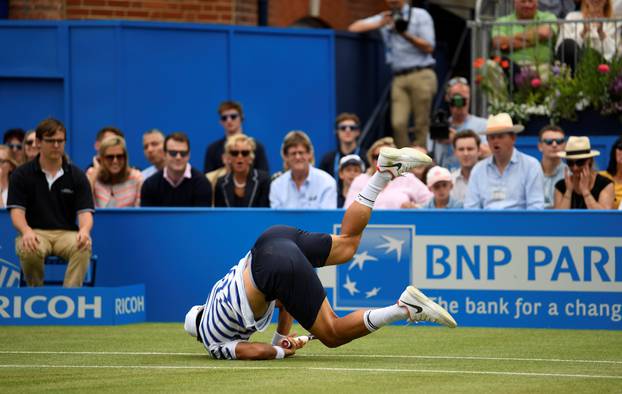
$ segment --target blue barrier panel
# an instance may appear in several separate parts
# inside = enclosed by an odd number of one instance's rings
[[[321,268],[318,272],[335,307],[343,314],[354,308],[392,304],[405,286],[411,283],[444,300],[455,301],[457,320],[464,325],[485,326],[579,327],[620,329],[620,322],[616,321],[622,294],[622,212],[616,211],[471,211],[403,210],[399,211],[375,211],[354,259],[338,267]],[[257,236],[269,226],[277,224],[293,225],[311,231],[338,233],[343,211],[278,211],[267,209],[108,209],[95,212],[94,251],[98,256],[96,286],[122,286],[144,282],[149,309],[147,321],[181,321],[189,306],[204,302],[213,284],[251,248]],[[7,213],[3,211],[0,216],[0,258],[18,266],[13,246],[15,233]],[[467,297],[473,302],[508,301],[508,314],[470,313]],[[516,303],[521,296],[525,302],[541,302],[538,314],[530,317],[513,319]],[[559,315],[548,313],[549,303],[557,303]],[[571,303],[582,306],[564,308]]]
[[[145,288],[143,284],[122,287],[69,289],[60,287],[18,288],[0,289],[0,325],[114,325],[144,322],[146,314]]]

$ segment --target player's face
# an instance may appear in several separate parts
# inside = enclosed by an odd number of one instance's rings
[[[565,143],[564,134],[560,132],[556,131],[545,131],[542,135],[538,144],[538,148],[542,153],[544,157],[555,159],[560,158],[556,153],[563,151],[565,147]]]
[[[227,153],[228,159],[231,169],[235,173],[248,173],[253,161],[252,156],[252,149],[249,143],[245,141],[238,141],[233,146]]]
[[[456,140],[454,153],[456,157],[457,157],[461,167],[466,168],[471,168],[477,163],[479,154],[479,149],[476,142],[475,138],[461,138]]]
[[[286,156],[286,161],[289,169],[293,171],[307,171],[309,167],[311,159],[311,154],[304,145],[298,144],[288,148]]]
[[[492,134],[487,137],[490,149],[495,157],[506,156],[511,155],[513,150],[516,136],[513,132],[506,133]]]
[[[189,147],[186,142],[177,141],[172,139],[168,139],[166,147],[167,148],[166,161],[166,165],[169,170],[177,172],[183,172],[188,164],[190,157]]]
[[[143,146],[144,154],[148,161],[152,164],[156,164],[161,163],[164,158],[164,153],[163,146],[164,140],[163,136],[158,133],[150,133],[143,136]]]
[[[113,146],[106,149],[103,153],[103,161],[102,165],[106,167],[106,168],[111,174],[116,175],[120,173],[125,167],[127,158],[126,154],[124,150],[121,146]]]

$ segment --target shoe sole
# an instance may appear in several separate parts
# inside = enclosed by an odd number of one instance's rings
[[[408,293],[416,299],[420,303],[424,305],[438,313],[441,324],[442,324],[450,328],[456,328],[457,324],[451,315],[442,307],[435,302],[430,299],[426,296],[418,289],[412,286],[408,286],[407,289]]]
[[[432,159],[428,156],[421,152],[415,149],[411,148],[403,148],[399,149],[390,147],[383,147],[380,151],[382,155],[395,161],[402,161],[419,165],[424,165],[432,163]]]

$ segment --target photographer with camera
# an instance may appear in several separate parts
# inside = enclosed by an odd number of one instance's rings
[[[453,77],[447,84],[445,91],[445,99],[449,108],[449,118],[444,110],[439,110],[434,114],[430,132],[430,136],[432,141],[431,146],[428,146],[433,158],[440,166],[451,169],[459,168],[459,163],[453,154],[452,141],[456,133],[465,130],[472,130],[479,134],[485,131],[487,120],[469,113],[470,97],[470,87],[467,79],[463,77]],[[490,150],[484,135],[480,147],[480,157],[486,157],[490,155]]]
[[[429,13],[424,9],[412,7],[404,0],[385,0],[389,10],[381,13],[355,22],[348,27],[350,32],[365,32],[375,30],[379,30],[386,48],[386,59],[392,70],[393,74],[391,97],[392,110],[391,121],[396,144],[399,148],[413,145],[426,146],[430,120],[429,116],[434,96],[437,91],[437,79],[434,67],[436,62],[432,54],[434,50],[435,42],[434,23]],[[415,140],[411,141],[408,132],[409,121],[411,112],[414,116],[414,124]]]

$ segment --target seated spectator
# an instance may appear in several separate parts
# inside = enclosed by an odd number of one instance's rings
[[[470,101],[470,87],[467,79],[462,77],[454,77],[448,83],[446,89],[445,99],[448,104],[450,112],[449,122],[450,128],[449,138],[442,140],[434,140],[432,148],[432,153],[434,161],[443,167],[450,169],[458,167],[459,165],[452,151],[452,142],[457,132],[465,130],[472,130],[476,133],[480,133],[485,132],[486,126],[486,119],[469,113]],[[490,156],[490,151],[485,139],[480,144],[479,154],[483,156]]]
[[[538,149],[542,154],[541,165],[544,177],[544,209],[550,209],[554,208],[555,184],[560,180],[564,179],[564,173],[567,167],[562,161],[558,154],[565,149],[565,133],[559,126],[549,125],[542,128],[539,133]]]
[[[326,153],[321,159],[319,168],[331,175],[339,182],[340,161],[344,156],[352,154],[356,155],[360,158],[364,157],[367,152],[358,145],[358,139],[360,135],[360,119],[356,114],[348,113],[340,113],[336,119],[335,124],[338,147],[337,149]]]
[[[508,25],[498,25],[492,28],[492,46],[508,56],[513,61],[522,65],[549,64],[551,60],[551,50],[550,43],[557,30],[556,16],[549,12],[537,10],[538,0],[514,0],[515,13],[498,18],[496,22],[515,22],[519,21],[550,22],[531,25],[512,24]]]
[[[220,117],[220,123],[224,130],[225,136],[218,140],[213,142],[207,147],[204,160],[204,173],[208,173],[224,166],[222,158],[227,137],[243,133],[242,124],[244,120],[244,116],[241,104],[235,101],[223,101],[218,108],[218,113]],[[255,153],[254,168],[269,172],[269,166],[267,157],[263,145],[255,139],[256,148]]]
[[[539,10],[549,12],[555,15],[558,19],[563,19],[568,13],[576,10],[576,4],[580,2],[580,0],[539,0],[538,7]]]
[[[15,170],[11,176],[7,206],[10,211],[12,223],[19,233],[16,242],[16,253],[19,258],[26,283],[30,286],[42,286],[44,279],[44,258],[49,255],[56,255],[68,261],[63,287],[81,287],[90,260],[92,244],[90,234],[93,224],[93,199],[87,178],[79,168],[67,161],[64,152],[66,137],[66,129],[60,121],[50,118],[39,123],[36,129],[36,135],[40,149],[38,159],[26,163]]]
[[[539,163],[535,158],[520,152],[515,148],[516,134],[521,132],[525,128],[521,125],[514,125],[510,116],[505,113],[493,115],[488,118],[486,133],[490,147],[492,151],[492,156],[477,163],[472,170],[464,203],[464,208],[479,209],[543,209],[544,204],[543,181],[543,174]]]
[[[282,145],[281,152],[287,171],[272,181],[270,192],[270,207],[280,209],[334,209],[337,205],[337,188],[335,179],[325,172],[313,166],[314,149],[310,139],[303,131],[290,131],[285,137]]]
[[[480,150],[480,137],[472,130],[463,130],[456,134],[452,141],[454,153],[459,163],[460,167],[451,173],[453,186],[451,190],[451,195],[452,199],[459,201],[463,203],[468,186],[469,180],[473,167],[477,164]]]
[[[9,178],[11,174],[17,167],[17,162],[13,159],[10,148],[5,145],[0,145],[0,209],[6,208],[7,200],[8,196],[9,182]]]
[[[228,138],[225,147],[225,162],[230,172],[217,180],[215,190],[215,207],[270,207],[269,195],[270,191],[270,177],[267,172],[253,168],[254,154],[256,146],[253,139],[243,134],[237,134]]]
[[[3,144],[9,147],[11,151],[12,158],[20,165],[25,162],[25,155],[23,149],[23,142],[25,135],[24,130],[20,128],[13,128],[6,131],[3,136]]]
[[[145,157],[151,165],[142,171],[142,178],[145,180],[158,171],[163,169],[165,164],[164,141],[165,137],[162,131],[154,128],[147,131],[143,134],[143,150]]]
[[[379,193],[373,208],[382,209],[418,208],[427,202],[433,195],[425,185],[411,172],[390,181],[386,188]],[[347,196],[344,206],[346,209],[354,202],[356,197],[376,171],[377,167],[377,161],[382,147],[396,147],[392,137],[385,137],[374,142],[368,151],[367,156],[370,166],[366,173],[361,174],[353,181]]]
[[[432,191],[433,197],[426,203],[422,205],[422,208],[431,209],[462,208],[463,206],[462,202],[452,198],[450,194],[453,184],[450,171],[445,168],[438,166],[434,166],[426,174],[428,188]]]
[[[144,181],[141,190],[141,206],[146,207],[150,206],[169,207],[212,207],[212,187],[204,175],[189,164],[190,156],[190,142],[186,134],[182,132],[174,132],[166,137],[164,143],[164,149],[166,156],[164,168]]]
[[[25,159],[27,161],[33,160],[39,152],[39,147],[37,143],[35,130],[30,130],[25,133],[25,136],[23,144]]]
[[[343,208],[347,196],[352,183],[354,179],[365,171],[365,165],[362,159],[358,155],[350,154],[341,158],[339,166],[339,173],[338,175],[340,179],[341,188],[338,192],[337,208]]]
[[[89,167],[93,167],[97,170],[100,164],[99,161],[99,149],[102,141],[108,138],[116,136],[124,138],[124,133],[119,129],[115,127],[111,126],[106,126],[98,131],[96,135],[96,139],[94,143],[95,154]]]
[[[99,164],[98,168],[90,167],[86,174],[90,182],[92,189],[96,208],[113,208],[136,207],[140,206],[140,193],[143,180],[141,173],[136,169],[130,167],[128,154],[124,138],[116,136],[104,139],[99,146],[98,160]]]
[[[585,50],[590,49],[598,52],[606,61],[611,61],[617,50],[620,38],[615,22],[587,22],[583,23],[565,23],[561,25],[561,29],[556,44],[556,58],[569,65],[574,72]],[[565,19],[567,21],[584,21],[589,19],[602,18],[612,18],[612,7],[611,0],[590,0],[582,2],[580,11],[570,12]]]
[[[589,137],[577,137],[571,136],[568,140],[564,152],[560,152],[559,156],[565,159],[569,169],[565,171],[565,178],[557,182],[555,186],[555,209],[612,209],[614,200],[614,187],[612,181],[596,173],[593,168],[594,164],[594,157],[600,155],[599,151],[591,149]]]
[[[614,208],[622,206],[622,135],[615,140],[612,146],[610,153],[609,162],[606,170],[599,173],[601,175],[613,181],[614,183],[614,192],[615,196],[614,203]]]

